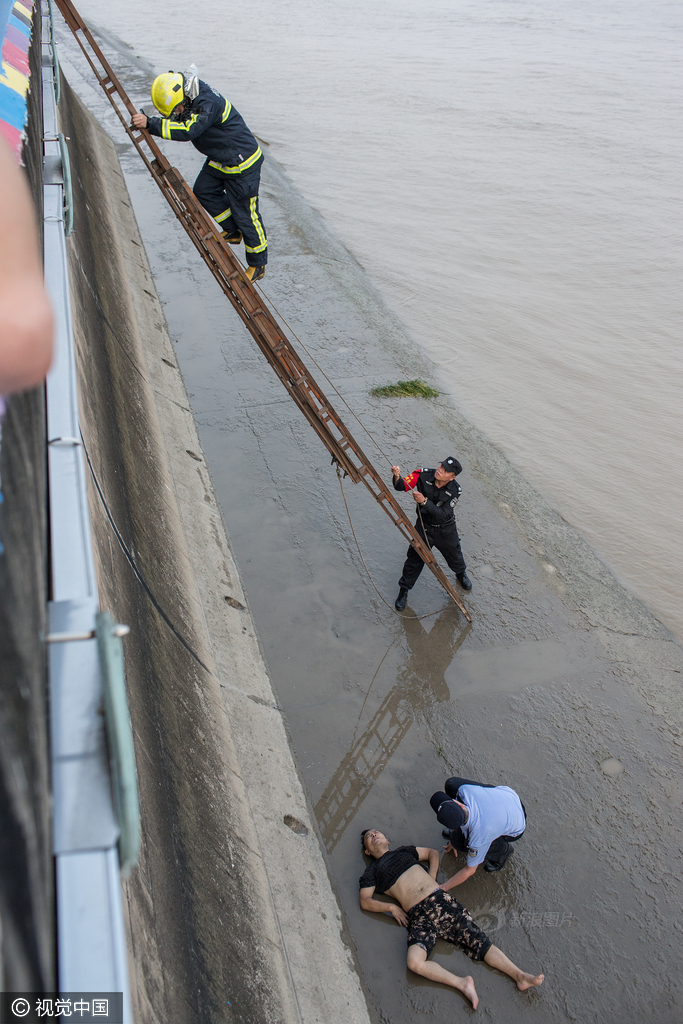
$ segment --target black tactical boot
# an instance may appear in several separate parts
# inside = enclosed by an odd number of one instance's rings
[[[458,573],[456,577],[462,588],[466,591],[470,591],[472,588],[472,584],[466,572]]]
[[[395,602],[395,607],[397,611],[402,611],[406,608],[408,591],[406,588],[400,587],[399,594]]]

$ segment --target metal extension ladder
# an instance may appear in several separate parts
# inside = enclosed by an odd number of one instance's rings
[[[100,84],[108,97],[126,132],[193,243],[264,355],[341,470],[355,483],[362,482],[405,538],[415,549],[470,623],[471,618],[462,600],[446,576],[428,545],[422,539],[383,480],[332,406],[306,367],[228,245],[220,236],[212,219],[196,199],[191,189],[178,170],[171,165],[148,131],[131,127],[130,118],[136,110],[83,20],[70,0],[55,0]]]

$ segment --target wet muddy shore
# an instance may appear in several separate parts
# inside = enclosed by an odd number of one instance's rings
[[[440,942],[435,958],[454,973],[472,973],[480,996],[479,1018],[507,1024],[566,1021],[617,1023],[627,1014],[674,1024],[681,1018],[680,958],[682,751],[681,650],[641,603],[619,585],[582,540],[445,399],[372,399],[372,385],[420,376],[439,389],[439,375],[386,307],[362,270],[270,159],[264,168],[261,195],[272,255],[263,289],[386,453],[382,456],[336,395],[331,399],[378,468],[428,466],[453,453],[464,465],[458,523],[474,591],[464,597],[474,621],[470,627],[426,571],[410,597],[409,611],[401,616],[380,600],[361,563],[329,457],[249,338],[97,94],[77,74],[66,37],[60,53],[69,79],[114,137],[212,476],[267,663],[327,853],[331,872],[378,1021],[402,1024],[466,1017],[472,1012],[459,995],[406,973],[404,932],[392,920],[359,911],[357,878],[364,869],[357,836],[363,827],[380,827],[394,842],[440,847],[443,842],[427,799],[452,773],[516,787],[526,805],[530,825],[503,872],[477,874],[455,892],[500,947],[525,970],[546,972],[546,983],[533,993],[518,993],[510,981]],[[405,552],[405,543],[367,493],[346,481],[345,490],[356,534],[375,585],[391,607]],[[130,60],[121,79],[140,105],[149,83],[144,66]],[[191,147],[167,146],[165,151],[191,182],[201,164]],[[455,861],[444,858],[440,880],[455,871]]]

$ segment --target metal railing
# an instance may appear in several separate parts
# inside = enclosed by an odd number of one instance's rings
[[[56,863],[56,902],[59,991],[66,992],[123,992],[124,1022],[132,1022],[120,874],[131,871],[139,849],[139,821],[133,740],[126,699],[121,633],[108,614],[100,614],[86,490],[86,473],[79,425],[77,382],[66,243],[73,221],[67,141],[59,130],[56,55],[49,0],[42,0],[42,45],[44,181],[44,277],[55,315],[55,355],[46,383],[51,579],[52,600],[49,607],[49,685],[51,716],[50,726],[53,791],[53,846]]]

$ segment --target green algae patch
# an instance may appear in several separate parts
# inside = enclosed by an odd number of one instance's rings
[[[439,392],[423,381],[416,379],[408,381],[398,381],[397,383],[375,387],[371,389],[371,394],[376,397],[410,397],[433,398],[438,396]]]

